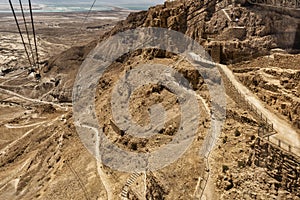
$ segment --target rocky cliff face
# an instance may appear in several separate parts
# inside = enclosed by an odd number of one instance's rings
[[[296,48],[296,37],[299,20],[289,15],[285,12],[280,12],[269,7],[260,7],[247,4],[232,6],[226,1],[177,1],[167,2],[163,5],[159,5],[151,8],[146,12],[135,13],[130,15],[126,20],[119,23],[109,34],[114,34],[121,31],[138,27],[159,27],[166,28],[181,32],[189,36],[197,41],[202,45],[208,49],[213,46],[220,45],[222,50],[220,62],[226,63],[231,62],[237,62],[243,60],[248,60],[249,58],[267,54],[271,48],[282,48],[287,49]]]
[[[164,4],[149,8],[149,10],[130,14],[126,20],[121,21],[110,31],[100,37],[99,41],[101,41],[109,36],[129,29],[133,29],[139,27],[158,27],[170,29],[184,33],[199,42],[206,47],[210,46],[213,41],[216,41],[224,47],[223,52],[223,57],[222,62],[237,61],[236,56],[240,55],[245,57],[253,55],[257,55],[256,51],[260,50],[260,54],[264,54],[272,48],[280,47],[281,48],[296,48],[296,37],[300,20],[285,13],[268,7],[262,7],[246,4],[233,6],[225,0],[213,1],[189,1],[177,0],[179,1],[165,2]]]
[[[297,35],[299,35],[299,20],[287,11],[283,12],[279,10],[268,7],[261,7],[248,4],[238,5],[233,6],[225,0],[213,1],[189,1],[177,0],[179,1],[166,2],[162,5],[151,7],[148,11],[144,11],[130,14],[126,20],[121,21],[110,31],[101,36],[95,41],[84,47],[74,47],[59,55],[50,59],[48,65],[43,72],[64,71],[66,70],[73,75],[68,77],[68,81],[74,78],[78,68],[90,50],[94,48],[96,43],[100,42],[112,35],[129,29],[133,29],[139,27],[157,27],[166,28],[181,32],[194,39],[206,48],[208,52],[212,54],[212,58],[217,62],[226,63],[234,63],[267,54],[274,48],[292,49],[298,48],[298,44]],[[69,98],[64,95],[56,95],[59,96],[64,96],[64,101]],[[63,84],[66,80],[60,80]]]
[[[268,8],[256,7],[250,5],[234,7],[230,5],[226,5],[226,1],[210,1],[206,3],[202,1],[196,1],[183,3],[177,2],[173,3],[166,3],[162,6],[152,8],[148,11],[146,20],[143,26],[157,26],[171,29],[182,32],[191,37],[208,49],[212,46],[216,45],[220,45],[222,49],[220,61],[224,63],[240,61],[266,54],[273,48],[293,48],[295,42],[298,20],[288,15],[284,15]]]

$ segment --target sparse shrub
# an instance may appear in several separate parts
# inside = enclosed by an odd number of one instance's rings
[[[223,139],[223,143],[224,145],[227,141],[228,137],[226,135]]]
[[[137,150],[137,143],[131,143],[131,149],[135,151]]]
[[[229,170],[229,167],[226,165],[222,165],[222,172],[225,173],[227,173],[225,172]]]
[[[236,136],[234,137],[239,137],[241,134],[241,132],[237,129],[236,128],[234,135]]]
[[[245,161],[243,160],[239,161],[238,162],[238,167],[243,168],[245,167]]]

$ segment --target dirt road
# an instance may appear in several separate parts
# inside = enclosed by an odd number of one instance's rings
[[[300,155],[300,137],[299,135],[288,123],[266,108],[260,100],[246,87],[237,80],[232,72],[227,66],[223,65],[218,65],[220,66],[220,68],[229,79],[232,83],[248,101],[254,105],[264,116],[266,116],[267,120],[272,123],[274,128],[277,132],[277,134],[273,135],[270,137],[270,141],[271,141],[277,144],[279,139],[280,140],[284,142],[291,146],[291,150],[294,154],[299,155]],[[282,147],[285,149],[287,148]]]

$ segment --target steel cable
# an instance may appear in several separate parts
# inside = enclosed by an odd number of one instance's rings
[[[34,38],[35,51],[36,55],[36,60],[37,66],[39,66],[39,62],[38,51],[36,37],[35,29],[34,24],[33,14],[32,11],[31,0],[28,0],[30,12],[31,20],[32,29]]]
[[[32,62],[31,62],[29,54],[27,50],[26,44],[25,44],[21,29],[20,28],[16,14],[12,3],[11,0],[9,0],[9,2],[14,18],[19,32],[22,42],[24,46],[25,51],[29,62],[32,67]]]
[[[35,63],[35,60],[33,51],[30,38],[28,29],[27,24],[27,22],[25,16],[23,7],[22,2],[23,1],[19,0],[19,2],[21,10],[24,23],[26,32],[29,45],[32,57],[33,63]]]
[[[95,4],[97,0],[94,0],[87,14],[82,22],[79,32],[80,35],[82,32],[83,27],[87,20]],[[74,40],[71,45],[71,47],[74,45],[75,41],[76,40]]]

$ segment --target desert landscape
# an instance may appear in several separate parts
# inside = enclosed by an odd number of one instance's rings
[[[205,1],[177,0],[151,7],[146,11],[131,11],[116,8],[110,11],[87,12],[43,13],[34,13],[39,57],[39,63],[29,64],[12,14],[0,13],[0,111],[0,199],[128,199],[133,200],[158,199],[300,199],[300,32],[299,1],[284,4],[280,1],[274,3],[254,1]],[[129,94],[128,112],[136,124],[146,128],[153,121],[158,132],[149,137],[133,137],[113,114],[122,115],[122,111],[114,108],[112,94],[118,85],[127,86],[126,80],[130,80],[130,73],[142,66],[154,66],[163,66],[168,66],[182,75],[189,83],[178,83],[184,94],[193,91],[198,111],[186,109],[187,113],[199,112],[198,119],[194,115],[187,117],[197,124],[195,136],[186,150],[177,160],[162,168],[155,170],[147,170],[151,163],[147,163],[144,170],[121,171],[108,165],[109,161],[101,152],[92,152],[80,133],[82,129],[87,136],[91,135],[91,146],[97,149],[103,148],[105,142],[99,138],[99,130],[104,134],[110,143],[126,152],[147,155],[173,142],[182,128],[181,121],[184,114],[181,106],[184,98],[162,84],[146,83]],[[94,86],[95,92],[92,104],[84,104],[90,100],[83,95],[79,105],[76,101],[76,88],[81,72],[86,72],[85,64],[90,60],[100,60],[109,58],[97,58],[94,51],[111,38],[123,32],[146,27],[164,28],[175,31],[192,39],[202,46],[207,53],[198,65],[204,67],[204,71],[197,70],[187,57],[157,48],[140,48],[122,55],[111,63]],[[219,85],[224,89],[224,106],[213,101],[212,85]],[[89,123],[78,123],[78,108],[81,115],[93,117],[100,129]],[[161,105],[165,110],[164,121],[152,117],[152,111],[158,108],[153,105]],[[80,108],[94,105],[94,115]],[[141,74],[146,77],[150,74],[144,70]],[[224,116],[217,115],[219,109]],[[94,91],[88,87],[87,92]],[[172,44],[177,44],[175,39]]]

